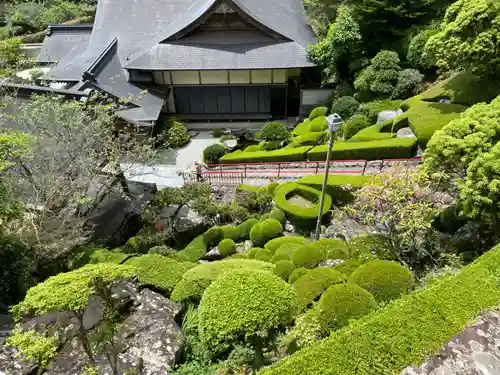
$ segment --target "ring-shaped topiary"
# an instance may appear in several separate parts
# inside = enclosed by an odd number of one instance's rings
[[[279,276],[286,281],[287,281],[290,275],[293,271],[295,268],[294,264],[291,261],[287,260],[280,260],[280,261],[275,262],[274,273]]]
[[[321,195],[321,191],[305,185],[301,185],[293,182],[289,182],[281,185],[276,189],[275,196],[275,200],[276,206],[284,212],[289,218],[304,219],[314,219],[318,217],[319,209],[319,204]],[[301,207],[294,204],[287,199],[294,195],[299,195],[313,202],[313,207]],[[332,205],[332,199],[330,195],[325,194],[324,206],[321,216],[325,215],[330,209]]]
[[[349,323],[349,319],[358,318],[368,313],[376,307],[376,303],[372,294],[355,284],[348,283],[331,286],[321,297],[318,303],[314,308],[314,312],[318,318],[323,330],[327,331],[339,328]]]
[[[248,342],[252,343],[252,339],[265,340],[268,333],[291,321],[296,309],[296,297],[290,286],[280,278],[270,272],[245,269],[247,270],[235,270],[222,275],[218,278],[208,287],[201,300],[199,310],[199,332],[201,341],[210,348],[216,349],[220,345],[233,342],[242,337]]]
[[[353,272],[349,278],[349,282],[357,284],[372,294],[378,302],[388,301],[399,297],[403,294],[406,294],[413,284],[413,275],[407,268],[394,261],[377,260],[373,260],[359,267]]]
[[[345,282],[346,278],[344,275],[332,269],[320,267],[311,270],[298,278],[293,284],[293,288],[297,293],[299,307],[303,309],[313,302],[315,300],[332,285],[339,284]]]
[[[218,246],[219,253],[220,253],[222,257],[226,257],[235,253],[236,251],[236,247],[235,243],[232,239],[228,238],[226,238],[221,241]]]
[[[317,247],[313,242],[313,244],[305,245],[299,248],[293,252],[292,257],[293,262],[296,267],[313,268],[327,258],[321,247]]]

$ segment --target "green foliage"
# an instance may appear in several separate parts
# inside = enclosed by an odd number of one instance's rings
[[[351,117],[342,125],[341,129],[342,137],[347,140],[363,129],[370,125],[368,118],[364,115],[358,114]]]
[[[313,308],[313,313],[318,316],[322,330],[328,332],[339,328],[348,324],[350,319],[356,319],[366,314],[375,309],[376,303],[372,294],[355,284],[348,283],[331,286],[321,297],[317,305]]]
[[[295,268],[290,275],[288,281],[291,284],[295,283],[300,277],[308,273],[310,270],[306,268]]]
[[[287,140],[289,137],[289,132],[283,124],[279,122],[270,122],[265,125],[257,134],[257,138],[263,141],[278,141],[276,142]]]
[[[351,201],[353,197],[351,193],[353,189],[359,188],[370,182],[372,176],[362,176],[340,175],[329,175],[327,182],[327,192],[332,198],[336,202],[342,203]],[[322,184],[324,179],[324,175],[311,175],[303,177],[298,180],[298,183],[310,186],[318,190],[322,190]]]
[[[500,31],[500,4],[494,0],[458,0],[447,9],[440,31],[428,39],[426,46],[428,53],[435,56],[437,64],[441,69],[458,71],[471,68],[475,71],[488,75],[499,74],[498,65],[499,61],[500,49],[497,38]]]
[[[280,142],[276,141],[262,141],[264,142],[260,142],[258,146],[258,149],[264,151],[276,150],[276,149],[280,148]]]
[[[269,151],[247,152],[237,151],[224,155],[220,160],[221,162],[234,163],[268,162],[291,161],[302,161],[306,160],[306,153],[312,148],[309,146],[304,146],[302,147],[290,148],[286,149],[286,148],[277,150]]]
[[[227,238],[223,240],[219,243],[218,247],[220,254],[224,257],[226,257],[235,253],[236,253],[236,247],[235,243],[232,239]]]
[[[236,189],[237,193],[239,191],[248,191],[256,193],[259,191],[259,187],[257,186],[250,185],[246,184],[239,184]]]
[[[43,370],[47,367],[51,359],[55,357],[57,353],[58,341],[55,337],[47,337],[38,333],[34,330],[22,331],[18,327],[13,330],[10,336],[6,338],[5,346],[10,347],[16,347],[17,349],[24,358],[29,361],[35,361]]]
[[[325,116],[319,116],[317,117],[316,117],[312,120],[310,120],[309,125],[309,132],[322,132],[326,130],[328,126],[328,124]]]
[[[371,60],[371,64],[358,75],[354,83],[356,90],[360,92],[362,96],[377,98],[378,97],[391,97],[398,80],[398,74],[401,69],[399,65],[400,61],[397,53],[393,51],[382,50]]]
[[[421,87],[425,76],[415,69],[405,69],[400,71],[398,75],[398,81],[395,88],[394,87],[393,96],[395,98],[407,98],[417,94]]]
[[[39,284],[29,290],[24,300],[11,309],[16,318],[33,315],[37,316],[55,310],[81,311],[87,306],[89,297],[96,292],[91,284],[97,278],[108,285],[117,280],[130,277],[135,273],[135,269],[132,267],[107,263],[99,263],[101,264],[88,265],[74,271],[59,274],[51,277]]]
[[[267,219],[253,226],[250,232],[250,238],[255,244],[260,245],[264,245],[268,241],[272,239],[281,235],[283,228],[281,224],[278,220],[274,219]]]
[[[233,343],[243,337],[246,342],[252,343],[258,337],[265,342],[274,331],[290,321],[295,311],[295,295],[287,283],[271,273],[263,271],[245,269],[247,270],[235,270],[218,278],[208,287],[201,300],[199,310],[200,323],[199,330],[201,340],[208,346],[214,348],[222,344]]]
[[[354,97],[350,96],[342,96],[335,100],[332,104],[331,113],[335,113],[339,114],[342,119],[348,119],[356,113],[359,108],[360,104]]]
[[[326,259],[338,259],[347,260],[351,257],[350,251],[348,245],[344,241],[340,239],[323,238],[314,242],[313,246],[321,251],[324,255]]]
[[[348,142],[363,142],[381,140],[387,139],[391,139],[396,137],[395,133],[386,132],[382,132],[382,130],[386,124],[390,124],[392,129],[393,120],[388,120],[368,127],[361,130],[348,140]]]
[[[171,148],[179,148],[183,146],[190,141],[190,138],[186,126],[180,121],[173,118],[168,118],[166,125],[166,129],[161,137],[164,142],[165,146]]]
[[[413,68],[423,70],[428,70],[432,68],[437,64],[433,56],[426,52],[425,46],[430,37],[434,35],[439,32],[439,28],[434,26],[429,27],[424,29],[414,36],[412,38],[408,46],[407,59]]]
[[[22,54],[21,49],[22,42],[21,38],[8,38],[10,39],[0,40],[0,69],[4,69],[16,65],[20,59]]]
[[[195,264],[186,262],[181,263],[157,254],[150,254],[137,257],[133,257],[124,263],[137,269],[137,275],[141,284],[146,286],[150,285],[169,295],[177,284],[181,279],[184,273],[195,266]]]
[[[275,274],[279,276],[286,281],[288,280],[291,274],[294,270],[295,266],[291,261],[287,260],[280,260],[275,263],[274,272]]]
[[[265,244],[265,248],[271,251],[272,254],[275,254],[278,249],[283,246],[289,246],[293,244],[297,244],[302,245],[308,244],[310,241],[304,237],[296,236],[282,236],[284,237],[279,237],[271,240],[269,241]]]
[[[364,258],[371,259],[369,258],[376,257],[377,259],[390,260],[394,260],[394,251],[393,246],[389,238],[383,235],[379,234],[368,234],[352,238],[348,244],[350,248],[352,253]]]
[[[252,218],[245,221],[238,225],[237,228],[240,236],[239,239],[248,239],[250,238],[250,234],[251,228],[259,222],[257,219]]]
[[[315,108],[310,112],[309,119],[311,121],[318,117],[323,116],[325,116],[328,110],[328,108],[323,106]]]
[[[250,259],[255,259],[255,258],[257,254],[262,248],[258,247],[253,247],[248,251],[247,256]]]
[[[214,138],[218,138],[221,137],[222,133],[222,130],[220,128],[216,128],[212,130],[212,135]]]
[[[498,265],[500,261],[500,248],[495,248],[456,275],[437,283],[431,287],[404,297],[392,303],[385,308],[360,319],[356,324],[332,334],[329,338],[271,367],[259,372],[259,375],[291,375],[336,373],[343,374],[371,375],[382,372],[401,373],[408,365],[422,363],[432,353],[437,353],[450,338],[460,333],[479,315],[488,309],[500,303],[500,290],[498,286]],[[352,353],[363,353],[362,357]],[[384,343],[377,346],[373,343]]]
[[[333,269],[341,273],[347,278],[354,272],[357,268],[366,263],[365,259],[361,258],[357,258],[359,259],[351,259],[344,262],[333,267]]]
[[[286,217],[284,212],[278,208],[274,208],[270,213],[270,218],[274,219],[278,221],[282,224],[285,224],[286,220]]]
[[[174,249],[170,247],[165,245],[160,245],[162,246],[155,246],[149,249],[148,254],[157,254],[165,256],[174,256],[174,255],[177,251]]]
[[[383,111],[391,110],[395,111],[399,108],[402,102],[401,100],[396,100],[387,99],[383,100],[377,100],[361,104],[360,112],[367,116],[369,123],[377,123],[378,114]]]
[[[295,251],[305,245],[302,243],[290,242],[286,242],[278,248],[272,257],[270,261],[270,262],[275,263],[281,260],[292,260],[292,256]]]
[[[218,163],[220,158],[226,154],[226,148],[221,144],[217,143],[206,147],[203,151],[203,158],[206,163],[213,164]]]
[[[271,258],[272,258],[272,254],[269,250],[264,248],[260,248],[257,252],[254,259],[265,262],[270,262]]]
[[[309,145],[312,146],[317,145],[319,141],[323,136],[324,132],[320,131],[322,132],[314,132],[294,137],[291,142],[286,148],[291,148]]]
[[[158,233],[156,232],[151,232],[139,233],[135,236],[129,238],[126,244],[123,248],[123,251],[129,253],[147,253],[152,247],[165,245],[166,240],[170,239],[170,233],[166,231]]]
[[[415,139],[409,138],[396,138],[391,139],[363,142],[336,142],[333,146],[331,156],[332,160],[375,160],[395,158],[410,158],[415,155],[417,147],[417,143]],[[327,145],[313,147],[307,154],[310,160],[326,160]]]
[[[298,304],[300,308],[304,309],[315,300],[332,285],[343,283],[347,280],[344,275],[332,269],[320,267],[313,269],[299,277],[292,285],[292,288],[296,291]]]
[[[272,271],[273,265],[268,263],[255,260],[245,259],[227,259],[219,261],[199,265],[187,271],[183,274],[181,279],[177,284],[172,292],[171,299],[178,302],[187,301],[198,301],[201,297],[208,286],[221,274],[235,269],[248,268]]]
[[[315,246],[315,243],[303,246],[294,251],[292,255],[292,260],[295,266],[310,269],[315,267],[321,262],[326,259],[326,254],[322,250],[321,246]]]
[[[408,293],[413,284],[413,276],[409,270],[398,263],[393,261],[373,260],[361,266],[354,271],[349,278],[348,282],[356,284],[365,289],[372,294],[378,302],[385,302],[399,297],[404,294]]]
[[[284,212],[289,219],[301,221],[302,220],[310,220],[318,217],[319,213],[319,203],[321,192],[311,187],[305,185],[301,185],[293,182],[290,182],[279,185],[281,186],[275,192],[275,205]],[[312,203],[312,207],[307,207],[299,206],[288,200],[294,195],[298,195],[308,200]],[[330,210],[332,203],[331,197],[327,194],[325,194],[324,206],[321,216],[325,215]]]

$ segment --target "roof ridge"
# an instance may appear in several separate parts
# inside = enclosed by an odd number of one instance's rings
[[[51,24],[46,28],[45,33],[48,37],[49,36],[55,32],[70,31],[91,31],[93,28],[93,24],[76,24],[72,25],[66,24]]]
[[[104,60],[109,54],[113,49],[114,51],[119,39],[115,37],[102,52],[90,66],[88,69],[83,72],[82,77],[84,80],[95,81],[95,77],[98,72],[102,67]]]

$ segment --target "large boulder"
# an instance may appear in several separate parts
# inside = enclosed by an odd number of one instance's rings
[[[202,228],[207,225],[203,217],[193,210],[187,206],[183,206],[178,212],[175,219],[174,224],[174,230],[178,233],[193,232],[201,231],[201,227]],[[162,220],[166,221],[171,219],[177,212],[178,206],[167,206],[169,207],[164,207],[160,210],[159,217]]]
[[[377,116],[377,122],[381,122],[391,120],[393,119],[402,113],[404,112],[400,109],[396,110],[387,110],[379,112]]]
[[[450,340],[441,350],[439,354],[428,359],[419,367],[409,367],[402,372],[402,375],[442,375],[446,374],[461,375],[495,375],[500,374],[500,348],[498,344],[500,341],[500,315],[496,312],[488,312],[478,319],[475,324],[471,325],[461,333]]]
[[[331,238],[339,238],[348,241],[352,238],[365,234],[375,233],[375,229],[371,227],[361,224],[354,220],[349,218],[343,218],[333,217],[331,221],[329,226],[325,228],[322,234],[322,237]]]

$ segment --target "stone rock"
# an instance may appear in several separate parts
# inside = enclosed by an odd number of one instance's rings
[[[326,260],[322,262],[317,266],[320,267],[326,267],[330,268],[340,264],[344,263],[344,260],[342,259],[326,259]]]
[[[397,131],[396,136],[396,138],[416,138],[415,134],[413,132],[408,126]]]
[[[295,228],[290,222],[286,222],[284,227],[284,231],[292,233],[295,233]]]
[[[0,315],[0,374],[11,375],[27,375],[32,374],[37,367],[36,363],[33,361],[27,361],[21,357],[16,349],[11,347],[6,347],[4,346],[7,336],[9,336],[14,326],[14,322],[11,315]]]
[[[439,354],[428,359],[419,367],[408,367],[402,373],[402,375],[494,375],[500,374],[500,347],[498,343],[500,342],[500,315],[496,312],[487,312],[480,317],[474,324],[466,328],[463,332],[451,339],[441,350]]]
[[[174,223],[174,227],[176,232],[181,233],[191,231],[195,231],[201,227],[205,226],[207,224],[203,218],[198,213],[186,206],[183,206],[179,211],[176,218]],[[178,207],[176,206],[168,206],[162,208],[159,215],[160,219],[166,220],[173,217]]]
[[[236,186],[213,185],[212,188],[212,195],[214,200],[218,203],[225,204],[229,204],[232,202],[236,195]]]
[[[246,240],[244,243],[244,248],[245,252],[248,252],[252,247],[253,249],[253,241],[251,240]]]
[[[222,259],[222,256],[219,251],[218,246],[216,246],[209,251],[203,256],[203,260],[210,260],[210,261],[214,260],[218,260]]]
[[[393,119],[403,112],[401,109],[397,109],[399,110],[389,110],[381,111],[377,116],[377,122],[381,122],[391,120]]]
[[[199,132],[197,131],[190,130],[192,131],[188,131],[188,134],[190,138],[193,138],[199,135]]]
[[[339,238],[348,241],[352,238],[357,237],[361,235],[366,234],[376,233],[375,229],[369,226],[364,225],[359,223],[354,220],[349,218],[345,218],[341,219],[336,217],[333,217],[329,225],[323,233],[323,237],[332,238]]]
[[[223,142],[226,147],[230,149],[231,149],[237,146],[237,140],[235,139],[228,139]]]
[[[231,129],[223,129],[221,132],[222,135],[230,135],[232,133]]]

